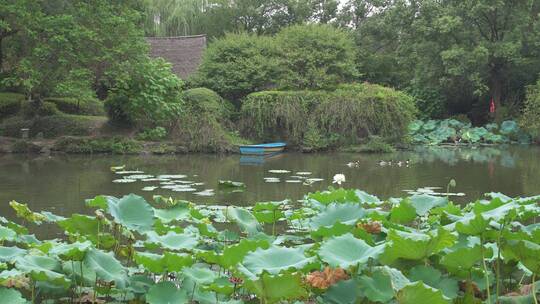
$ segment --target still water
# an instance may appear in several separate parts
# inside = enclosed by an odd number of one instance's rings
[[[314,154],[286,153],[268,158],[248,158],[237,155],[221,156],[209,155],[154,156],[64,155],[46,156],[0,155],[0,216],[13,217],[8,203],[11,199],[26,203],[34,210],[46,210],[63,215],[88,211],[84,206],[84,200],[102,194],[117,196],[134,193],[150,198],[158,194],[189,200],[199,203],[245,205],[258,201],[290,199],[299,199],[307,192],[325,189],[332,184],[333,174],[343,173],[346,177],[345,187],[362,189],[383,199],[407,195],[403,190],[425,187],[442,187],[442,192],[446,192],[446,186],[451,178],[457,180],[457,187],[450,192],[462,192],[466,196],[453,198],[459,202],[470,201],[481,197],[484,192],[501,192],[511,196],[540,194],[540,147],[508,147],[500,149],[489,148],[420,148],[416,150],[383,155],[373,154],[334,153]],[[110,166],[126,165],[126,170],[138,170],[150,175],[172,174],[185,175],[184,182],[205,183],[192,186],[198,191],[214,189],[214,196],[198,196],[191,192],[176,192],[166,189],[158,188],[153,192],[141,191],[146,186],[162,186],[159,181],[139,181],[132,183],[112,183],[123,176],[111,172]],[[247,186],[244,192],[219,191],[218,183],[219,179],[243,182]],[[312,172],[306,177],[324,179],[310,185],[289,182],[297,172]],[[264,177],[279,177],[281,182],[267,183]],[[410,159],[410,166],[398,166],[395,162]],[[284,174],[269,173],[268,170],[287,170],[292,172]],[[380,166],[380,160],[393,160],[392,165]],[[357,162],[357,167],[347,167],[348,162]]]

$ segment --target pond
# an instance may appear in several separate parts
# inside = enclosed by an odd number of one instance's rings
[[[34,210],[46,210],[63,215],[88,212],[83,200],[102,194],[117,196],[134,193],[150,198],[158,194],[209,204],[247,205],[259,201],[291,199],[300,199],[305,193],[325,189],[331,185],[334,174],[343,173],[347,180],[343,187],[360,189],[384,199],[406,195],[405,190],[413,190],[423,187],[441,187],[440,192],[446,192],[446,187],[451,179],[455,179],[458,185],[450,191],[465,194],[452,199],[458,202],[467,202],[481,197],[484,192],[501,192],[511,196],[540,194],[540,147],[517,146],[500,149],[490,147],[478,148],[419,148],[414,151],[402,151],[391,154],[369,154],[335,153],[313,154],[286,153],[266,158],[235,155],[127,156],[97,155],[56,155],[50,156],[0,155],[0,214],[9,217],[13,215],[8,204],[11,199],[27,204]],[[126,165],[125,170],[140,171],[150,175],[183,175],[181,184],[195,183],[193,192],[178,192],[162,188],[170,181],[140,180],[130,183],[112,183],[124,177],[111,171],[110,166]],[[218,180],[230,180],[246,183],[244,192],[224,191],[218,187]],[[204,192],[213,196],[199,196],[194,193],[207,189],[215,190]],[[392,165],[381,166],[380,160],[393,160]],[[289,173],[272,173],[268,170],[287,170]],[[141,191],[145,187],[158,187],[153,191]],[[410,160],[409,165],[400,165],[396,162]],[[311,178],[319,181],[305,182],[306,178]],[[355,162],[355,167],[346,166],[351,162]]]

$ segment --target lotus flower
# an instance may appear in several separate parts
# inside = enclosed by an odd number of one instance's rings
[[[346,182],[346,179],[344,174],[335,174],[333,178],[333,183],[338,183],[336,184],[341,185],[341,183]]]

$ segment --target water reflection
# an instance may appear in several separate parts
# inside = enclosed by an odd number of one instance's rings
[[[457,186],[451,192],[466,193],[466,197],[455,197],[457,203],[474,200],[489,192],[501,192],[512,196],[521,195],[532,195],[540,193],[540,149],[536,147],[508,147],[500,150],[492,147],[475,148],[451,148],[429,147],[383,155],[371,154],[335,153],[312,154],[286,153],[252,161],[239,155],[219,156],[211,155],[155,156],[115,156],[97,155],[91,156],[75,155],[43,156],[7,155],[0,156],[0,214],[12,214],[7,202],[13,199],[27,203],[36,210],[48,210],[65,215],[86,211],[83,205],[84,199],[103,194],[118,196],[128,193],[136,193],[149,199],[156,194],[191,200],[200,203],[246,205],[258,201],[290,199],[299,199],[307,192],[325,189],[331,185],[333,174],[343,173],[348,178],[343,187],[358,188],[384,199],[406,195],[404,190],[431,187],[441,187],[445,190],[451,178],[457,180]],[[139,170],[149,175],[176,174],[187,175],[186,180],[204,184],[199,185],[195,193],[214,188],[213,196],[199,196],[193,193],[179,192],[161,188],[146,188],[160,186],[140,181],[124,184],[111,182],[119,177],[111,171],[110,166],[126,165],[126,170]],[[247,186],[244,192],[219,191],[218,180],[242,181]],[[311,172],[310,178],[317,178],[318,182],[310,183],[287,182],[295,179],[299,172]],[[409,167],[396,165],[380,166],[380,160],[411,160]],[[288,170],[288,174],[273,174],[269,170]],[[269,177],[279,178],[279,182],[267,183]],[[355,162],[358,166],[348,167],[349,162]]]

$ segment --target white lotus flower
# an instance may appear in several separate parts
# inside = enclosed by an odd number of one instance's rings
[[[335,174],[333,178],[333,183],[338,183],[336,184],[341,185],[341,183],[346,182],[346,179],[344,174]]]

